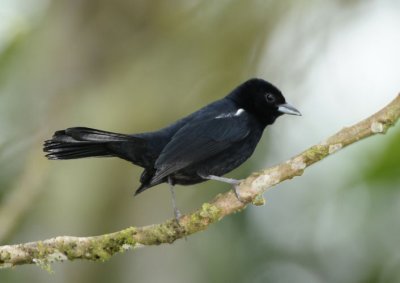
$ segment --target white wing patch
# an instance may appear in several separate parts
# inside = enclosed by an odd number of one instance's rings
[[[221,114],[215,117],[215,119],[227,118],[229,117],[240,116],[243,112],[244,114],[245,110],[241,108],[239,109],[234,113],[227,113]]]
[[[235,112],[234,116],[240,116],[245,110],[241,108],[239,109],[238,109],[236,113]]]

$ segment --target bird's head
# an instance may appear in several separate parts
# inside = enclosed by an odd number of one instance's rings
[[[235,102],[239,108],[242,108],[253,115],[264,124],[267,125],[274,123],[275,119],[283,114],[296,115],[301,116],[301,113],[295,108],[286,102],[285,99],[280,90],[270,83],[261,79],[254,78],[245,82],[232,91],[227,97]]]

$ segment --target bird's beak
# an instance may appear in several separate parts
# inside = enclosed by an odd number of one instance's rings
[[[278,111],[284,114],[294,115],[301,116],[302,114],[294,107],[289,104],[285,103],[280,105],[279,104]]]

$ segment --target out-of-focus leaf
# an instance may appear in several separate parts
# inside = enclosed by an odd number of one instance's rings
[[[0,53],[0,84],[2,80],[9,67],[12,62],[13,58],[17,55],[19,48],[24,41],[26,37],[27,33],[23,32],[20,32],[15,34],[13,38],[8,43],[4,49]]]
[[[365,171],[365,176],[364,181],[371,183],[396,183],[400,181],[400,131],[397,131],[388,142],[384,145],[382,150],[379,155],[373,158],[370,163],[370,167]],[[399,189],[400,185],[395,186],[386,186]]]

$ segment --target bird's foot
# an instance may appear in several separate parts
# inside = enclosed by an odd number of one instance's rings
[[[177,226],[181,232],[184,231],[184,227],[180,225],[180,220],[182,216],[182,214],[178,208],[176,204],[176,200],[175,196],[174,185],[172,180],[169,176],[168,181],[168,182],[170,186],[171,195],[172,203],[174,214],[175,219]],[[185,238],[186,240],[186,235]]]
[[[174,207],[174,216],[176,221],[179,226],[180,226],[179,222],[182,216],[182,214],[178,208],[176,207]]]
[[[180,211],[177,207],[174,207],[174,214],[175,220],[177,227],[180,232],[181,233],[185,233],[185,228],[180,224],[180,220],[182,217],[182,213]],[[187,237],[185,234],[184,237],[185,241],[187,241]]]
[[[246,200],[240,196],[240,190],[239,192],[240,184],[240,180],[236,180],[238,181],[235,185],[234,183],[232,189],[236,197],[240,202],[245,203],[246,203]]]
[[[238,200],[243,203],[246,203],[245,199],[241,198],[239,190],[240,184],[242,180],[239,180],[231,178],[222,177],[213,175],[209,175],[205,176],[204,175],[200,175],[203,179],[219,181],[230,184],[233,186],[233,191]]]

